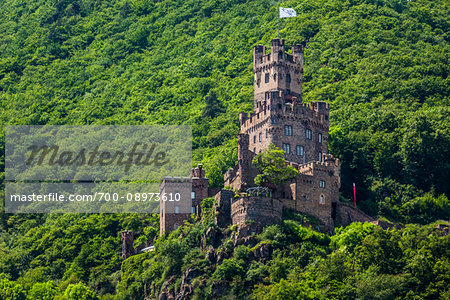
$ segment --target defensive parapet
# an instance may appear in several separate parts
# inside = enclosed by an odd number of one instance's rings
[[[283,206],[281,201],[278,199],[268,197],[252,196],[248,196],[250,197],[233,198],[231,204],[231,213],[232,223],[239,225],[246,223],[244,222],[253,221],[258,223],[263,226],[271,224],[275,224],[281,222],[282,210]]]
[[[311,102],[311,104],[297,102],[297,98],[289,98],[295,102],[286,103],[286,101],[275,95],[278,93],[271,93],[270,97],[268,97],[268,101],[263,104],[265,108],[254,113],[246,114],[248,113],[241,112],[239,117],[242,133],[250,133],[256,131],[266,123],[270,127],[269,125],[272,125],[272,119],[283,120],[288,120],[292,122],[297,122],[316,127],[321,130],[328,130],[329,124],[329,104],[325,102]]]

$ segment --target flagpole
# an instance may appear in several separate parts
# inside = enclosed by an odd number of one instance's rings
[[[279,31],[280,29],[280,5],[278,5],[278,13],[277,11],[278,17],[278,40],[280,37]]]

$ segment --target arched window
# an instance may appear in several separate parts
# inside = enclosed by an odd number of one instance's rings
[[[319,151],[318,159],[321,163],[322,161],[322,152]]]
[[[323,194],[321,194],[320,197],[320,204],[325,204],[325,199]]]
[[[322,135],[320,132],[318,135],[318,142],[321,143],[322,143]]]

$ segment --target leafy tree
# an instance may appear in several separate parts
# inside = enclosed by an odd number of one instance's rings
[[[284,182],[295,177],[299,172],[290,165],[286,165],[284,155],[284,151],[277,148],[274,144],[270,144],[269,146],[260,153],[255,156],[252,162],[261,174],[256,175],[255,182],[258,185],[262,185],[265,183],[271,183],[275,185],[279,185]]]
[[[77,283],[79,284],[70,284],[67,288],[64,294],[64,297],[69,300],[97,300],[98,298],[95,292],[82,283]]]
[[[234,277],[236,276],[240,276],[244,275],[244,271],[241,265],[234,259],[225,259],[217,268],[215,272],[213,273],[212,278],[215,280],[230,280]]]
[[[51,300],[55,298],[55,296],[59,294],[58,288],[57,288],[56,284],[52,281],[47,281],[49,282],[41,283],[37,283],[32,286],[28,293],[28,297],[27,299]]]
[[[22,286],[21,285],[6,278],[6,276],[2,276],[5,274],[0,274],[0,297],[1,299],[10,300],[25,300],[26,298],[26,294]]]

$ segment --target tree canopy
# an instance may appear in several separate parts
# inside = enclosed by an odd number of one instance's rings
[[[284,151],[279,149],[273,144],[271,143],[268,147],[254,157],[252,163],[257,168],[260,173],[256,176],[255,180],[255,184],[261,186],[265,183],[270,183],[275,185],[279,185],[290,179],[294,178],[299,173],[295,168],[290,165],[287,165],[284,156]]]

